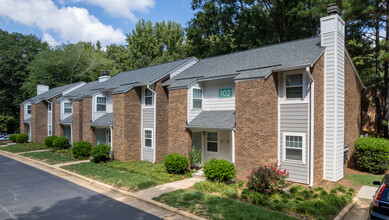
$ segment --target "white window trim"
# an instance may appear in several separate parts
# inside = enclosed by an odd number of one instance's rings
[[[282,97],[280,101],[282,103],[280,104],[285,103],[291,104],[296,103],[308,103],[307,86],[307,78],[306,73],[302,70],[297,70],[299,71],[283,72],[282,74],[282,78],[280,81],[280,82],[282,85]],[[286,96],[286,76],[289,75],[295,75],[297,74],[302,74],[303,78],[303,82],[302,87],[303,87],[302,96],[304,96],[300,99],[287,99]]]
[[[296,132],[283,132],[283,147],[282,151],[283,153],[282,162],[289,163],[302,164],[306,164],[306,133]],[[301,161],[286,159],[286,136],[301,136],[302,138],[302,161]]]
[[[192,87],[191,90],[191,110],[201,110],[203,109],[204,99],[204,90],[202,88],[198,87]],[[194,104],[193,100],[196,99],[200,99],[198,98],[194,98],[194,91],[195,89],[200,90],[202,91],[202,95],[201,99],[202,103],[202,108],[196,108],[195,109]]]
[[[150,90],[151,93],[152,103],[151,105],[146,105],[145,99],[146,101],[146,97],[145,93],[146,89],[149,89],[146,87],[144,87],[142,91],[142,100],[143,108],[154,108],[155,102],[155,97],[154,93]]]
[[[32,105],[31,104],[27,104],[26,107],[26,115],[31,115],[32,112]],[[28,106],[30,106],[30,111],[31,111],[29,114],[28,111]]]
[[[214,154],[219,154],[220,152],[220,132],[218,131],[207,131],[205,137],[205,150],[207,153]],[[213,133],[217,133],[217,152],[209,151],[208,150],[208,141],[207,137],[209,132]]]
[[[48,136],[52,136],[52,126],[50,123],[48,126]]]
[[[71,112],[70,113],[66,112],[65,111],[65,104],[69,104],[67,103],[72,104],[71,102],[64,102],[63,105],[63,113],[66,114],[72,114],[73,112],[73,105],[71,108]]]
[[[53,106],[51,102],[48,102],[48,112],[52,112],[52,110]],[[49,107],[50,104],[50,109]]]
[[[107,105],[108,100],[107,97],[103,96],[99,95],[101,96],[96,96],[95,99],[95,112],[107,112]],[[100,98],[105,98],[106,102],[105,100],[105,104],[106,108],[105,107],[106,110],[104,111],[97,110],[97,104],[98,106],[97,99]]]
[[[154,149],[154,129],[150,128],[144,128],[143,131],[143,136],[142,134],[143,138],[142,143],[143,148]],[[151,131],[151,147],[146,146],[145,143],[146,138],[145,135],[145,131]]]

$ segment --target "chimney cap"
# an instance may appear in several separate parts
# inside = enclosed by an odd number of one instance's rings
[[[339,14],[337,15],[341,14],[339,12],[339,8],[337,4],[335,3],[330,3],[332,4],[328,4],[327,7],[327,13],[328,15]]]
[[[101,76],[109,76],[109,70],[104,70],[102,71],[101,72]]]
[[[45,81],[43,80],[41,80],[40,84],[43,85],[44,85]]]

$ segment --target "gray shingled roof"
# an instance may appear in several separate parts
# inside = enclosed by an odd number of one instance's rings
[[[83,97],[87,97],[97,92],[96,88],[98,87],[99,81],[92,81],[66,94],[57,100],[56,102],[59,102],[63,100],[64,99],[78,100],[82,98]]]
[[[66,124],[64,125],[71,124],[72,124],[72,115],[70,115],[70,116],[60,121],[60,124]]]
[[[80,84],[85,83],[83,82],[78,82],[76,83],[75,83],[58,87],[51,89],[48,91],[34,97],[24,101],[20,104],[22,105],[28,102],[30,102],[33,104],[39,103],[41,101],[52,98],[71,88]]]
[[[235,111],[231,110],[233,111],[203,111],[197,116],[187,125],[184,127],[189,128],[196,128],[221,129],[225,129],[232,130],[235,126]]]
[[[23,121],[23,123],[30,123],[31,121],[31,117]]]
[[[97,119],[91,123],[89,125],[93,127],[104,127],[113,125],[113,113],[107,113]]]
[[[230,54],[213,57],[201,60],[175,77],[163,84],[171,89],[188,86],[195,81],[194,77],[198,79],[226,76],[236,74],[235,79],[264,78],[273,72],[288,68],[299,66],[301,67],[313,65],[326,48],[321,47],[320,37],[306,39],[282,43],[234,53]]]

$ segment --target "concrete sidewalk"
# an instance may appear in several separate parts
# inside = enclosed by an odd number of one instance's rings
[[[76,164],[90,162],[90,160],[82,160],[78,161],[75,161],[64,163],[57,164],[53,165],[54,167],[59,168],[63,166],[66,166]]]
[[[346,215],[342,218],[341,219],[345,220],[349,220],[364,219],[365,220],[369,218],[369,209],[370,203],[371,203],[377,189],[377,187],[367,186],[362,186],[356,196],[357,200],[357,201],[351,208]]]

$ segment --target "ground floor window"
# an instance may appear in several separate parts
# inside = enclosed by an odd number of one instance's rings
[[[217,153],[218,151],[218,133],[216,132],[207,132],[207,151],[209,152],[213,152]]]
[[[147,147],[152,147],[152,130],[146,129],[144,131],[144,146]]]
[[[48,135],[51,136],[52,134],[52,125],[48,125]]]
[[[284,160],[287,160],[301,162],[305,162],[304,158],[305,150],[304,151],[305,143],[305,134],[291,133],[285,133],[284,136]]]

